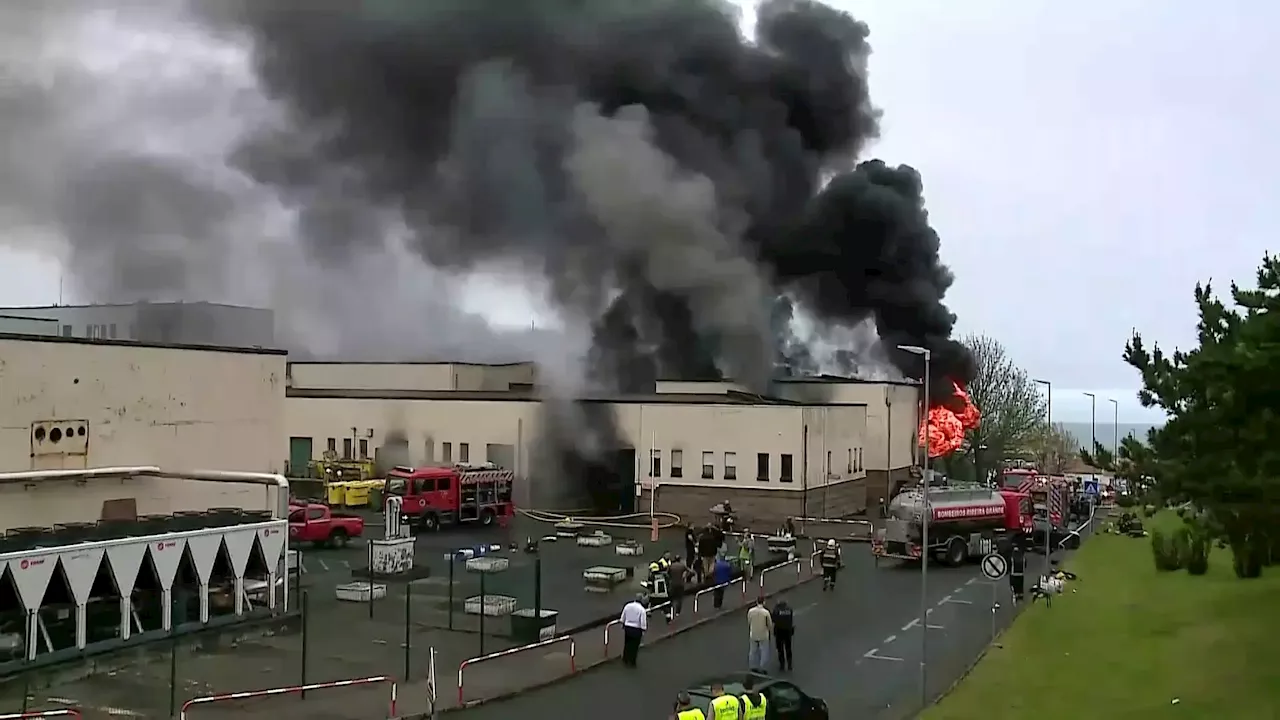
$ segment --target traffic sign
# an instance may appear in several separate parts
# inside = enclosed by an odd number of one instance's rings
[[[992,553],[985,556],[981,562],[981,570],[984,576],[993,581],[998,580],[1005,576],[1007,572],[1007,562],[1002,555],[996,553]]]
[[[1083,482],[1083,489],[1085,494],[1094,496],[1098,495],[1099,490],[1098,487],[1098,482],[1094,480],[1087,480]]]

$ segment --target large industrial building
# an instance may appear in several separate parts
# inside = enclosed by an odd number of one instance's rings
[[[275,348],[274,313],[269,309],[204,302],[141,302],[129,304],[61,305],[0,308],[0,333],[51,335],[77,338],[130,340],[147,343]]]
[[[916,444],[918,386],[816,378],[779,382],[771,397],[748,393],[728,382],[658,382],[651,394],[588,399],[612,408],[630,459],[617,465],[634,493],[636,510],[655,509],[703,518],[713,504],[729,498],[744,517],[771,522],[789,515],[841,517],[863,512],[908,479]],[[289,430],[290,464],[296,467],[329,451],[346,458],[369,458],[391,437],[404,438],[412,464],[492,462],[511,469],[524,480],[515,497],[520,506],[548,507],[559,503],[562,478],[536,476],[533,459],[539,452],[540,397],[532,364],[486,366],[452,363],[378,364],[290,363],[285,424]]]
[[[286,357],[282,351],[143,345],[133,342],[9,334],[0,338],[0,473],[150,466],[179,470],[209,469],[260,472],[282,471],[287,433],[284,427]],[[139,516],[214,507],[271,508],[274,501],[262,486],[208,483],[158,477],[109,475],[101,477],[10,477],[0,484],[0,519],[4,529],[96,521],[121,501]]]
[[[540,397],[534,365],[406,364],[287,362],[282,351],[148,344],[133,341],[0,334],[0,397],[5,417],[0,426],[0,472],[147,465],[174,468],[296,473],[330,451],[341,457],[372,457],[393,438],[407,444],[407,463],[424,464],[495,462],[520,477],[515,499],[521,507],[553,507],[563,498],[555,489],[571,479],[538,476]],[[617,465],[638,511],[657,509],[702,518],[713,504],[729,498],[744,517],[772,522],[788,515],[841,517],[863,512],[908,480],[915,453],[919,394],[917,385],[814,378],[778,382],[769,397],[748,393],[730,383],[660,382],[646,395],[591,398],[586,402],[614,413],[627,462]],[[108,501],[133,496],[139,514],[227,505],[270,506],[260,487],[135,478],[68,482],[28,482],[1,486],[0,516],[7,527],[98,519]]]

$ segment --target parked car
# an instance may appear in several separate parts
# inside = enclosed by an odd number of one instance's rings
[[[291,543],[311,543],[317,546],[344,547],[352,538],[362,537],[365,522],[360,516],[333,512],[327,505],[315,503],[305,505],[297,505],[291,506],[289,517],[289,538]]]
[[[766,713],[767,720],[829,720],[828,708],[825,702],[804,692],[793,682],[754,672],[740,672],[712,678],[699,682],[687,689],[695,707],[706,708],[713,698],[710,686],[720,683],[727,693],[737,696],[744,695],[743,680],[749,675],[754,678],[754,690],[763,694],[767,698]]]

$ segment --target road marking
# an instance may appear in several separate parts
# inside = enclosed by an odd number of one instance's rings
[[[881,655],[878,654],[879,648],[873,648],[863,655],[864,658],[870,659],[899,662],[903,662],[902,658],[893,657]]]
[[[349,562],[343,559],[342,564],[342,565],[348,569],[351,567]]]
[[[971,586],[978,582],[978,578],[974,577],[976,578],[971,578],[966,581],[965,586]]]
[[[321,567],[324,572],[329,572],[329,567],[323,560],[317,559],[317,561]]]
[[[908,631],[920,625],[919,619],[914,619],[901,628],[903,632]],[[940,625],[928,624],[926,629],[945,629],[945,627]]]
[[[812,609],[818,606],[819,603],[814,602],[795,610],[794,614],[798,615],[803,614]]]
[[[897,635],[889,635],[883,642],[885,645],[890,644],[897,639]]]
[[[949,603],[953,604],[972,605],[971,601],[955,598],[951,595],[946,595],[938,604],[939,607],[945,604]]]

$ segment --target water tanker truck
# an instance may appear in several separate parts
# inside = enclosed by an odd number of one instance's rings
[[[975,484],[929,488],[929,552],[938,561],[948,565],[958,565],[980,558],[994,549],[993,541],[999,530],[1008,535],[1027,534],[1034,530],[1034,512],[1029,494],[1014,490],[994,490]],[[878,564],[880,559],[920,560],[926,551],[922,544],[923,488],[907,489],[893,498],[888,507],[889,517],[873,535],[872,552]]]

